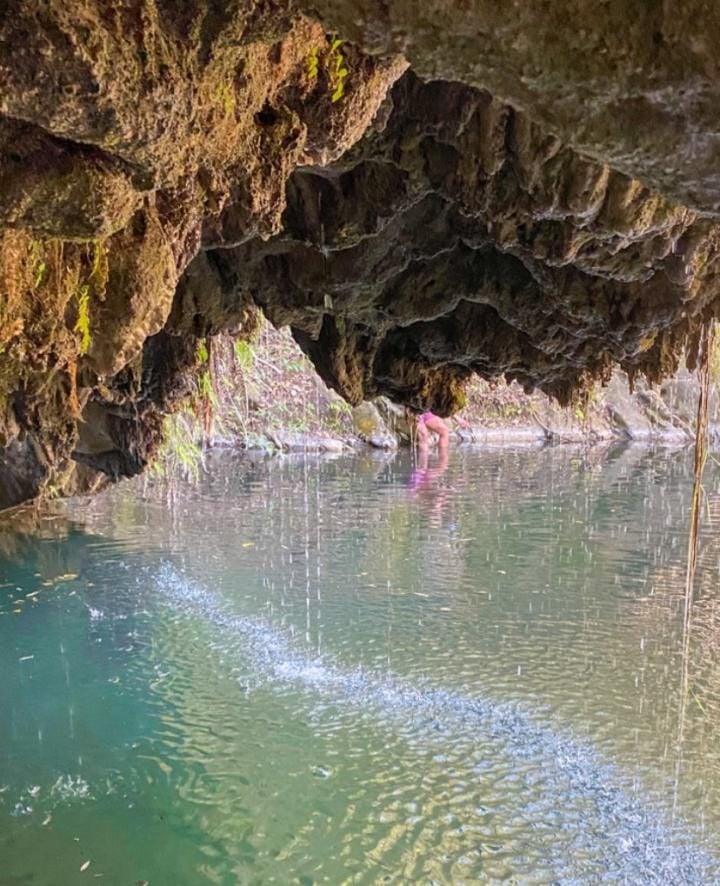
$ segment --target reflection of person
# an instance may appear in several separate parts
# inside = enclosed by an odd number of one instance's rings
[[[417,464],[410,478],[409,488],[414,491],[426,488],[431,488],[435,486],[437,481],[447,470],[448,464],[447,446],[443,447],[439,450],[439,455],[437,464],[432,467],[428,467],[428,455],[427,448],[425,445],[419,452]]]
[[[426,512],[432,524],[441,525],[443,514],[451,497],[449,488],[439,481],[448,468],[448,446],[440,444],[437,461],[434,465],[430,466],[427,446],[419,447],[417,464],[410,477],[409,488],[422,510]]]

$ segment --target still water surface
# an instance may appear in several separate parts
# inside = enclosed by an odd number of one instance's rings
[[[408,456],[266,461],[219,459],[201,485],[173,497],[135,482],[60,509],[41,523],[0,536],[0,885],[89,883],[179,886],[207,883],[720,883],[720,536],[711,528],[704,537],[689,637],[683,633],[683,586],[691,460],[685,452],[616,451],[451,451],[447,466],[431,455],[429,472],[416,474]],[[717,478],[708,472],[708,513],[720,520]]]

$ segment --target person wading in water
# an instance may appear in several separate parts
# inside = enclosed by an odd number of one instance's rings
[[[444,420],[430,411],[427,411],[417,416],[415,429],[417,438],[417,444],[419,449],[427,449],[431,433],[437,436],[438,444],[440,450],[446,450],[449,442],[449,430],[448,426]]]

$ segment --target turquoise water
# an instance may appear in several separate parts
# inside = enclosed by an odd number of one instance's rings
[[[712,527],[703,540],[690,634],[683,634],[683,582],[691,461],[687,454],[630,449],[610,451],[452,451],[447,466],[431,455],[429,473],[417,475],[406,455],[293,461],[218,459],[197,489],[158,490],[135,481],[0,533],[0,884],[60,884],[345,883],[720,883],[720,718],[718,574],[720,547]],[[709,471],[707,512],[720,518],[716,479]]]

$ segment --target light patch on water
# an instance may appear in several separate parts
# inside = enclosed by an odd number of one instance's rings
[[[76,799],[91,799],[90,787],[87,781],[80,776],[63,775],[59,777],[49,790],[52,797],[64,802]]]
[[[21,802],[17,802],[14,806],[10,813],[14,817],[20,817],[30,815],[33,811],[33,807],[32,807]]]
[[[392,718],[406,730],[411,723],[417,741],[461,745],[483,737],[496,745],[498,759],[511,760],[526,785],[527,800],[520,812],[531,831],[542,822],[553,821],[553,836],[562,851],[547,859],[562,883],[580,882],[573,870],[573,857],[578,853],[595,859],[607,882],[654,884],[704,884],[715,881],[720,871],[718,860],[694,844],[688,828],[668,827],[659,811],[622,787],[622,775],[590,746],[541,723],[519,706],[429,686],[417,685],[359,667],[344,670],[326,657],[296,650],[288,636],[260,618],[238,616],[226,611],[218,597],[167,564],[156,573],[156,582],[175,612],[203,619],[220,633],[213,650],[224,657],[236,652],[249,661],[254,681],[264,684],[283,684],[367,712],[377,713],[384,724]],[[548,776],[548,787],[540,798],[532,788],[539,775]],[[477,761],[478,778],[488,761]],[[248,674],[242,677],[243,690],[247,688]]]
[[[40,785],[30,785],[20,791],[15,795],[17,799],[9,801],[9,814],[17,818],[29,816],[36,812],[46,815],[43,824],[47,824],[52,818],[48,811],[78,801],[93,800],[94,796],[88,782],[80,775],[65,774],[60,776],[49,787],[44,788]],[[6,785],[0,790],[0,794],[6,794],[11,786]],[[1,797],[0,802],[4,805],[5,797]]]

